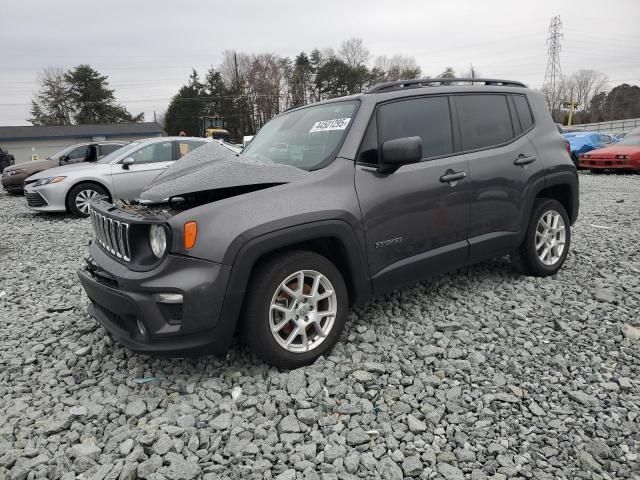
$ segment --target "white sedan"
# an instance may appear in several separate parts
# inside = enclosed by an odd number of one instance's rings
[[[157,137],[132,142],[105,157],[96,163],[81,163],[49,169],[27,178],[25,182],[25,195],[28,207],[35,211],[54,212],[69,212],[75,216],[84,217],[89,216],[89,199],[99,195],[105,195],[112,199],[118,198],[125,200],[135,199],[150,182],[165,169],[186,154],[209,141],[210,139],[190,137]]]

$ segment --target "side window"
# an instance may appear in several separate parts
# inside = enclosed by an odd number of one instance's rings
[[[459,95],[454,97],[459,121],[462,139],[463,150],[472,150],[505,143],[514,137],[514,133],[506,97],[504,95],[486,94],[484,95]]]
[[[366,132],[361,146],[358,161],[360,163],[377,165],[379,161],[378,156],[378,142],[377,125],[376,114],[374,113]]]
[[[447,97],[422,97],[385,104],[380,107],[378,113],[378,134],[380,144],[389,140],[407,137],[418,136],[423,140],[423,158],[429,158],[453,153],[453,139],[449,103]]]
[[[521,95],[513,95],[513,99],[523,132],[528,130],[534,123],[533,118],[530,107],[527,100],[525,96]]]
[[[84,145],[76,148],[71,151],[68,155],[67,163],[78,163],[84,161],[88,154],[88,146]]]
[[[104,144],[100,145],[100,156],[105,156],[113,152],[122,147],[122,145],[116,144]]]
[[[172,141],[167,142],[159,142],[144,146],[135,152],[129,155],[131,157],[135,160],[135,164],[141,164],[161,162],[172,161]]]
[[[194,140],[180,140],[176,142],[178,147],[177,151],[178,159],[189,153],[195,149],[203,145],[205,142]]]

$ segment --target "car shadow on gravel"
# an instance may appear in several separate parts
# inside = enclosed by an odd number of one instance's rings
[[[182,392],[186,386],[182,379],[197,377],[198,381],[204,381],[210,378],[227,375],[250,370],[252,376],[262,372],[265,376],[272,367],[266,364],[253,354],[242,341],[237,334],[226,354],[188,357],[156,357],[128,351],[116,339],[112,339],[112,348],[126,350],[125,356],[137,359],[137,363],[144,365],[146,369],[155,372],[152,378],[160,378],[161,380],[148,379],[149,383],[156,383],[166,389]],[[362,313],[377,305],[382,311],[386,311],[397,302],[398,295],[415,295],[424,297],[426,291],[437,288],[439,292],[434,292],[434,296],[441,296],[442,292],[454,287],[458,289],[464,284],[475,290],[472,284],[487,282],[493,285],[497,282],[510,282],[523,277],[513,267],[508,257],[502,257],[460,269],[454,272],[443,274],[430,279],[389,293],[375,298],[364,304],[349,308],[349,318],[336,346],[349,344],[348,336],[354,331],[357,322],[353,319],[363,317]],[[133,380],[144,384],[143,376]],[[316,363],[325,361],[322,356]],[[163,376],[163,372],[174,372]]]
[[[74,217],[68,213],[64,212],[20,212],[15,215],[16,218],[22,218],[36,221],[40,220],[52,222],[65,221],[83,220],[82,218],[78,218]]]

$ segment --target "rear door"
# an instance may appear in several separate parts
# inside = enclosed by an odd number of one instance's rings
[[[137,198],[143,189],[158,175],[171,164],[174,158],[174,142],[170,140],[143,145],[137,150],[129,154],[127,158],[131,157],[135,161],[131,166],[125,167],[120,163],[112,165],[112,181],[115,194],[117,198],[129,200]]]
[[[400,100],[380,105],[371,122],[363,142],[356,167],[355,182],[364,225],[370,271],[376,293],[424,279],[430,275],[461,266],[466,262],[468,250],[467,238],[470,193],[468,164],[465,156],[456,154],[456,140],[451,118],[450,101],[447,96],[427,96]],[[378,154],[384,141],[420,135],[423,143],[423,162],[404,166],[390,174],[381,174],[377,172]],[[443,176],[457,173],[460,180],[447,182]]]
[[[475,262],[505,253],[519,245],[523,226],[529,213],[525,209],[529,190],[536,178],[543,176],[543,165],[528,137],[535,125],[526,97],[521,95],[473,93],[453,96],[455,104],[462,148],[469,162],[471,195],[469,233],[470,261]],[[521,111],[522,119],[518,116],[516,110]]]

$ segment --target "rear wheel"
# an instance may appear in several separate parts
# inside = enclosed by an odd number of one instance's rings
[[[71,214],[77,217],[89,217],[89,202],[99,196],[107,196],[108,194],[105,188],[92,183],[82,183],[73,187],[68,194],[67,203],[67,208]]]
[[[521,247],[510,255],[514,265],[522,274],[538,276],[548,276],[557,272],[563,264],[569,251],[571,238],[570,221],[562,204],[555,199],[536,199],[527,232]]]
[[[258,266],[252,274],[246,295],[243,316],[243,336],[252,351],[268,363],[285,368],[296,368],[310,363],[331,349],[336,342],[346,322],[348,306],[348,296],[344,279],[333,263],[321,255],[306,251],[295,251],[277,255]]]

